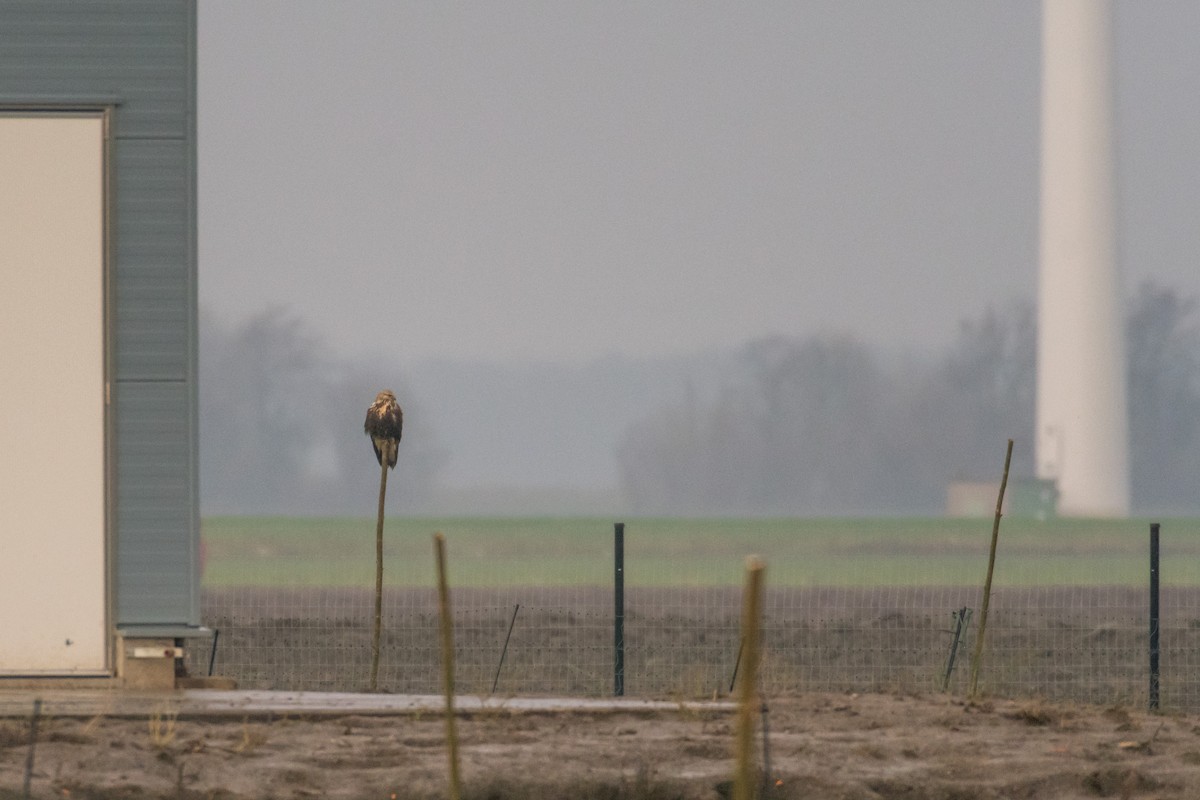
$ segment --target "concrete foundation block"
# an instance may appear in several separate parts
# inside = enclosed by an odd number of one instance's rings
[[[183,655],[182,648],[176,645],[176,640],[168,638],[136,638],[119,636],[118,642],[117,675],[120,686],[127,689],[156,690],[171,690],[175,688],[176,674],[176,660]]]

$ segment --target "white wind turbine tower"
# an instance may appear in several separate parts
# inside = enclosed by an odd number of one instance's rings
[[[1116,259],[1112,82],[1112,12],[1110,0],[1043,0],[1040,256],[1036,418],[1036,464],[1038,477],[1056,481],[1061,515],[1113,517],[1129,514],[1128,425],[1124,320]]]

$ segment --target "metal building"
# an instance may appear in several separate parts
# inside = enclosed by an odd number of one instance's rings
[[[61,0],[0,0],[0,386],[0,677],[66,676],[144,684],[170,682],[182,644],[203,632],[199,625],[198,570],[196,227],[196,7],[191,0],[107,0],[101,4]]]

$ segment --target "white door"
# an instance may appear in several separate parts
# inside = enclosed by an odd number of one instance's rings
[[[105,384],[105,118],[100,114],[3,113],[0,109],[0,674],[63,675],[101,673],[108,671],[106,531]]]

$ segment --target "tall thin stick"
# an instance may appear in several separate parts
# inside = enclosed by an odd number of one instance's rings
[[[455,724],[454,703],[454,648],[451,612],[446,570],[445,541],[444,537],[439,531],[434,537],[438,584],[438,591],[446,722],[449,765],[449,800],[460,800],[461,792],[459,767],[458,740]]]
[[[42,707],[42,702],[41,698],[35,698],[30,725],[30,737],[25,768],[23,786],[23,797],[27,799],[31,797],[31,782],[34,765],[35,749],[38,736],[38,724]]]
[[[756,793],[753,753],[754,717],[760,707],[756,701],[758,688],[758,675],[760,656],[760,626],[764,564],[757,556],[749,556],[746,561],[746,574],[741,623],[744,648],[744,662],[739,690],[739,704],[736,735],[735,766],[736,770],[733,791],[733,800],[753,800]]]
[[[494,694],[498,685],[498,682],[507,651],[512,632],[515,625],[515,621],[520,607],[520,603],[514,605],[514,609],[498,665],[495,674],[491,693]]]
[[[382,615],[383,563],[383,535],[386,491],[388,470],[388,459],[381,458],[381,471],[376,530],[376,574],[372,639],[372,661],[370,679],[370,691],[377,691]]]
[[[1008,439],[1003,475],[996,507],[992,532],[988,565],[982,599],[979,629],[973,653],[970,680],[970,697],[976,697],[978,690],[978,681],[984,643],[998,540],[998,535],[1002,511],[1002,505],[1009,473],[1013,444],[1013,439]]]

